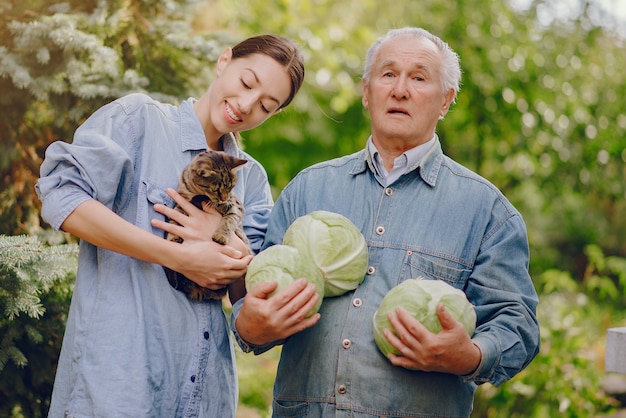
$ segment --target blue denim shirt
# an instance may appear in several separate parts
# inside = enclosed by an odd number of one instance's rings
[[[486,381],[498,386],[524,368],[539,351],[539,331],[536,315],[537,296],[528,272],[529,252],[525,225],[519,213],[491,183],[444,156],[438,139],[426,156],[407,173],[387,187],[375,173],[370,156],[366,150],[304,169],[282,192],[271,215],[264,247],[280,243],[287,227],[298,217],[316,210],[333,211],[347,216],[363,233],[368,244],[370,267],[362,284],[354,291],[338,297],[325,298],[320,309],[322,319],[314,326],[277,343],[283,343],[274,389],[273,415],[277,417],[464,417],[470,416],[476,385]],[[388,290],[404,280],[421,276],[441,280],[464,291],[477,311],[477,327],[473,340],[482,350],[482,360],[477,370],[470,376],[412,371],[392,365],[379,351],[374,342],[372,324],[374,313]],[[236,335],[243,350],[261,353],[273,346],[250,347]],[[232,311],[235,318],[242,306],[240,300]]]
[[[98,248],[84,241],[80,245],[77,276],[53,392],[49,417],[234,417],[238,399],[234,351],[226,318],[220,301],[195,303],[169,285],[162,267]],[[128,221],[161,237],[165,233],[151,226],[150,219],[163,217],[152,209],[155,203],[174,204],[164,191],[169,187],[176,189],[180,172],[196,154],[207,148],[205,136],[189,99],[177,107],[158,103],[141,94],[131,94],[102,107],[77,129],[73,143],[54,142],[47,150],[36,189],[43,204],[42,215],[57,230],[67,216],[81,203],[89,199],[96,199]],[[238,181],[235,190],[247,209],[244,225],[254,251],[260,248],[273,202],[265,171],[259,164],[237,147],[234,136],[224,138],[225,152],[250,160],[238,172]]]

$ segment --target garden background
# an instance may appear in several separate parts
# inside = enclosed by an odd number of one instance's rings
[[[46,146],[55,139],[70,141],[77,125],[104,103],[130,92],[143,91],[160,100],[177,103],[190,96],[199,97],[210,83],[215,59],[224,47],[250,35],[268,32],[283,34],[297,41],[306,55],[307,72],[304,87],[291,106],[258,129],[243,133],[245,148],[267,168],[275,196],[299,170],[313,163],[361,149],[369,134],[369,122],[360,101],[360,79],[364,55],[371,42],[390,28],[408,25],[422,26],[443,38],[459,53],[464,74],[460,97],[438,129],[445,153],[494,182],[521,211],[527,224],[531,249],[531,273],[540,297],[541,353],[527,369],[498,389],[486,384],[478,389],[474,417],[596,417],[611,413],[620,402],[604,389],[604,349],[606,328],[626,326],[626,14],[622,0],[307,0],[204,0],[91,0],[51,1],[0,1],[0,416],[38,418],[46,415],[76,267],[76,242],[73,237],[51,231],[39,217],[40,205],[33,188]],[[269,417],[272,384],[280,348],[257,357],[238,352],[241,417]]]

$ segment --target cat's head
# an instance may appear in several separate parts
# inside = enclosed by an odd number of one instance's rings
[[[187,179],[187,188],[194,189],[193,193],[197,195],[204,195],[214,204],[222,203],[228,200],[230,194],[236,183],[237,179],[236,171],[242,166],[247,163],[247,160],[232,156],[220,151],[206,151],[199,154],[193,159],[189,165],[189,171],[191,174],[191,178]]]

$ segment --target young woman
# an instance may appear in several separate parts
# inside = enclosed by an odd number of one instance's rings
[[[36,189],[42,203],[42,216],[52,226],[81,238],[78,271],[54,387],[49,417],[234,417],[237,403],[237,387],[233,348],[221,301],[193,302],[169,285],[163,266],[179,272],[204,287],[217,289],[240,281],[252,256],[245,245],[234,235],[226,247],[211,241],[212,230],[219,220],[218,215],[198,210],[175,193],[180,172],[196,154],[210,148],[249,160],[239,171],[235,192],[247,208],[243,224],[253,252],[260,248],[273,202],[266,174],[258,162],[238,148],[233,132],[251,130],[288,105],[303,83],[304,73],[303,57],[293,42],[276,35],[263,35],[250,38],[223,52],[217,62],[216,77],[200,99],[189,98],[178,107],[161,103],[141,94],[130,94],[100,108],[77,129],[72,144],[60,141],[49,145]],[[181,244],[164,240],[164,230],[177,233],[185,241]],[[165,223],[163,214],[175,218],[181,226]],[[187,217],[171,209],[177,203],[184,207]]]

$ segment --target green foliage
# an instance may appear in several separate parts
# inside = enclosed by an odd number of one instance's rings
[[[37,418],[46,416],[50,398],[56,365],[61,345],[76,267],[78,249],[75,244],[64,244],[50,245],[32,236],[0,236],[0,305],[2,312],[0,319],[0,397],[4,400],[0,406],[0,416],[13,417],[23,416]]]
[[[212,64],[226,44],[231,44],[233,36],[216,32],[209,36],[192,32],[195,1],[157,1],[45,2],[29,0],[22,2],[0,2],[0,89],[2,93],[0,99],[0,234],[36,233],[40,228],[39,206],[33,189],[46,146],[56,139],[70,140],[77,125],[104,103],[131,92],[142,91],[165,102],[176,102],[203,91],[208,85]]]

